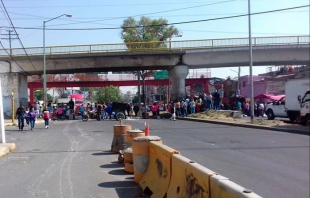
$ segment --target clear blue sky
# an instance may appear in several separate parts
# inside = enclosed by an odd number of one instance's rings
[[[176,22],[197,20],[221,17],[247,13],[247,0],[171,0],[167,1],[135,0],[130,1],[120,0],[112,1],[90,0],[4,0],[3,1],[13,22],[16,27],[42,27],[43,21],[67,13],[73,14],[72,18],[63,18],[51,21],[47,24],[47,28],[85,28],[108,27],[119,27],[124,19],[129,16],[135,16],[140,15],[155,18],[164,17],[170,22]],[[252,30],[253,36],[307,35],[309,35],[309,7],[295,10],[252,16]],[[181,30],[183,38],[173,38],[173,40],[209,39],[214,38],[227,38],[248,37],[248,21],[247,17],[214,21],[179,25],[175,26]],[[46,31],[46,45],[68,45],[91,44],[117,43],[122,42],[120,35],[120,29],[116,30],[78,31]],[[309,4],[309,0],[251,0],[252,8],[252,12],[258,12],[304,5]],[[20,37],[25,47],[42,46],[42,30],[27,30],[17,29]],[[236,76],[236,74],[226,67],[219,69],[212,69],[212,76],[224,78],[228,76]],[[9,26],[2,9],[0,9],[0,14],[1,26]],[[266,67],[254,67],[254,74],[262,73],[266,71]],[[241,75],[247,75],[249,71],[247,68],[242,68]],[[16,39],[13,43],[13,47],[21,47]],[[8,41],[2,40],[3,44],[8,48]],[[195,6],[195,8],[181,9]],[[230,68],[236,71],[238,68]],[[180,10],[173,11],[175,8]],[[2,29],[1,33],[5,33]]]

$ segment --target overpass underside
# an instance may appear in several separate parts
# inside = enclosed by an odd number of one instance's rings
[[[187,65],[189,69],[226,67],[245,66],[249,66],[249,54],[248,47],[239,47],[237,48],[219,48],[191,50],[184,51],[180,50],[158,52],[114,53],[85,53],[49,55],[46,56],[47,64],[47,74],[68,74],[77,73],[119,71],[155,70],[168,70],[177,65]],[[298,45],[276,46],[271,45],[265,46],[253,47],[253,66],[284,65],[308,65],[310,60],[309,55],[309,44]],[[13,59],[22,67],[19,67],[16,63],[12,62],[12,68],[9,67],[9,63],[4,61],[4,58],[0,58],[1,63],[1,73],[6,73],[11,71],[21,73],[28,75],[38,75],[43,74],[43,55],[30,56],[31,62],[24,56],[17,56]]]

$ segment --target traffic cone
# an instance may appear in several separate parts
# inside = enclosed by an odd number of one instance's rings
[[[149,136],[150,135],[149,131],[150,129],[149,125],[146,125],[144,132],[145,132],[145,136]]]

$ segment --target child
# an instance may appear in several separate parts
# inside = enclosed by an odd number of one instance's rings
[[[31,128],[32,131],[34,128],[36,117],[36,111],[34,111],[34,107],[30,107],[30,112],[29,110],[28,116]]]
[[[52,120],[54,120],[54,122],[57,118],[57,110],[55,106],[53,108],[52,116]]]
[[[27,126],[29,127],[29,119],[28,115],[29,111],[29,107],[27,107],[25,113],[26,111],[26,113],[25,117]]]
[[[176,121],[176,111],[175,104],[172,104],[171,111],[172,116],[171,116],[170,120]]]
[[[49,111],[47,107],[45,105],[45,108],[43,110],[43,118],[45,122],[45,128],[48,129],[49,127],[50,112]]]
[[[70,116],[71,110],[70,112],[70,107],[68,105],[66,112],[65,116],[66,114],[66,118],[68,121]]]

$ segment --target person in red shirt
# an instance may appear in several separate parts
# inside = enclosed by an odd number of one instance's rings
[[[45,128],[48,129],[49,127],[50,112],[49,111],[47,107],[48,106],[45,106],[43,112],[43,118],[45,122]]]
[[[153,118],[156,118],[158,109],[158,107],[156,103],[155,102],[151,108],[152,114],[153,114]]]

